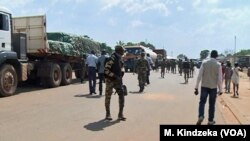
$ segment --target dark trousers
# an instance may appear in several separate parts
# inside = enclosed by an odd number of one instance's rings
[[[149,78],[150,74],[150,71],[147,71],[146,79],[146,83],[149,84],[150,84]]]
[[[203,117],[204,119],[204,111],[207,98],[209,95],[209,100],[208,119],[209,121],[213,121],[214,120],[215,106],[217,94],[217,88],[212,89],[204,87],[201,87],[201,92],[199,106],[199,117]]]
[[[88,73],[89,87],[90,94],[93,93],[95,93],[96,85],[96,71],[95,67],[88,67]]]
[[[98,73],[99,81],[99,90],[100,94],[102,94],[103,88],[103,83],[105,78],[104,77],[104,73]]]

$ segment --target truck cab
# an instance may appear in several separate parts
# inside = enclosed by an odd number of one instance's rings
[[[11,31],[10,20],[11,15],[9,10],[5,8],[1,7],[0,8],[0,51],[11,51]]]
[[[17,73],[20,73],[20,66],[21,66],[17,58],[17,56],[16,52],[12,51],[11,38],[12,34],[11,23],[11,14],[9,10],[5,8],[1,7],[0,8],[0,96],[9,96],[14,94],[16,90],[17,86],[18,80],[19,79]]]

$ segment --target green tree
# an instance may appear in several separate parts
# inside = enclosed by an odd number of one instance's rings
[[[183,54],[179,54],[177,57],[177,59],[182,59],[183,61],[186,57],[187,56]]]
[[[126,44],[122,41],[119,41],[115,44],[123,46]]]
[[[233,56],[234,52],[233,54],[233,50],[229,49],[226,49],[224,52],[224,56],[228,57]]]
[[[236,53],[237,56],[241,56],[250,55],[250,49],[245,50],[245,49],[242,50]]]
[[[107,54],[108,52],[109,55],[112,54],[113,50],[111,47],[107,46],[107,44],[105,43],[100,43],[100,48],[101,50],[105,50]]]
[[[149,49],[154,50],[155,48],[155,46],[149,43],[144,43],[146,42],[141,41],[139,44],[146,47],[151,48]]]
[[[202,50],[200,53],[200,59],[202,60],[208,57],[210,51],[208,50]]]
[[[128,46],[133,46],[138,44],[130,42],[129,42],[125,45]]]

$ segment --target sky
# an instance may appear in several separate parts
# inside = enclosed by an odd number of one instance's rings
[[[45,14],[47,21],[47,32],[62,32],[79,35],[87,35],[94,40],[102,43],[106,43],[109,46],[114,47],[118,41],[138,43],[142,41],[152,44],[158,49],[167,49],[167,55],[176,57],[180,54],[184,54],[189,58],[199,58],[201,50],[216,50],[220,53],[224,53],[227,51],[234,53],[244,49],[250,49],[250,0],[41,0],[0,0],[0,5],[7,8],[12,11],[12,17],[38,15]]]

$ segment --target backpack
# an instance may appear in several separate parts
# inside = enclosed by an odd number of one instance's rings
[[[248,67],[248,69],[247,74],[249,78],[250,76],[250,67]]]
[[[111,60],[111,57],[109,56],[105,58],[104,67],[105,68],[108,61]],[[104,71],[104,76],[105,78],[109,78],[109,76],[107,76],[107,75]]]

